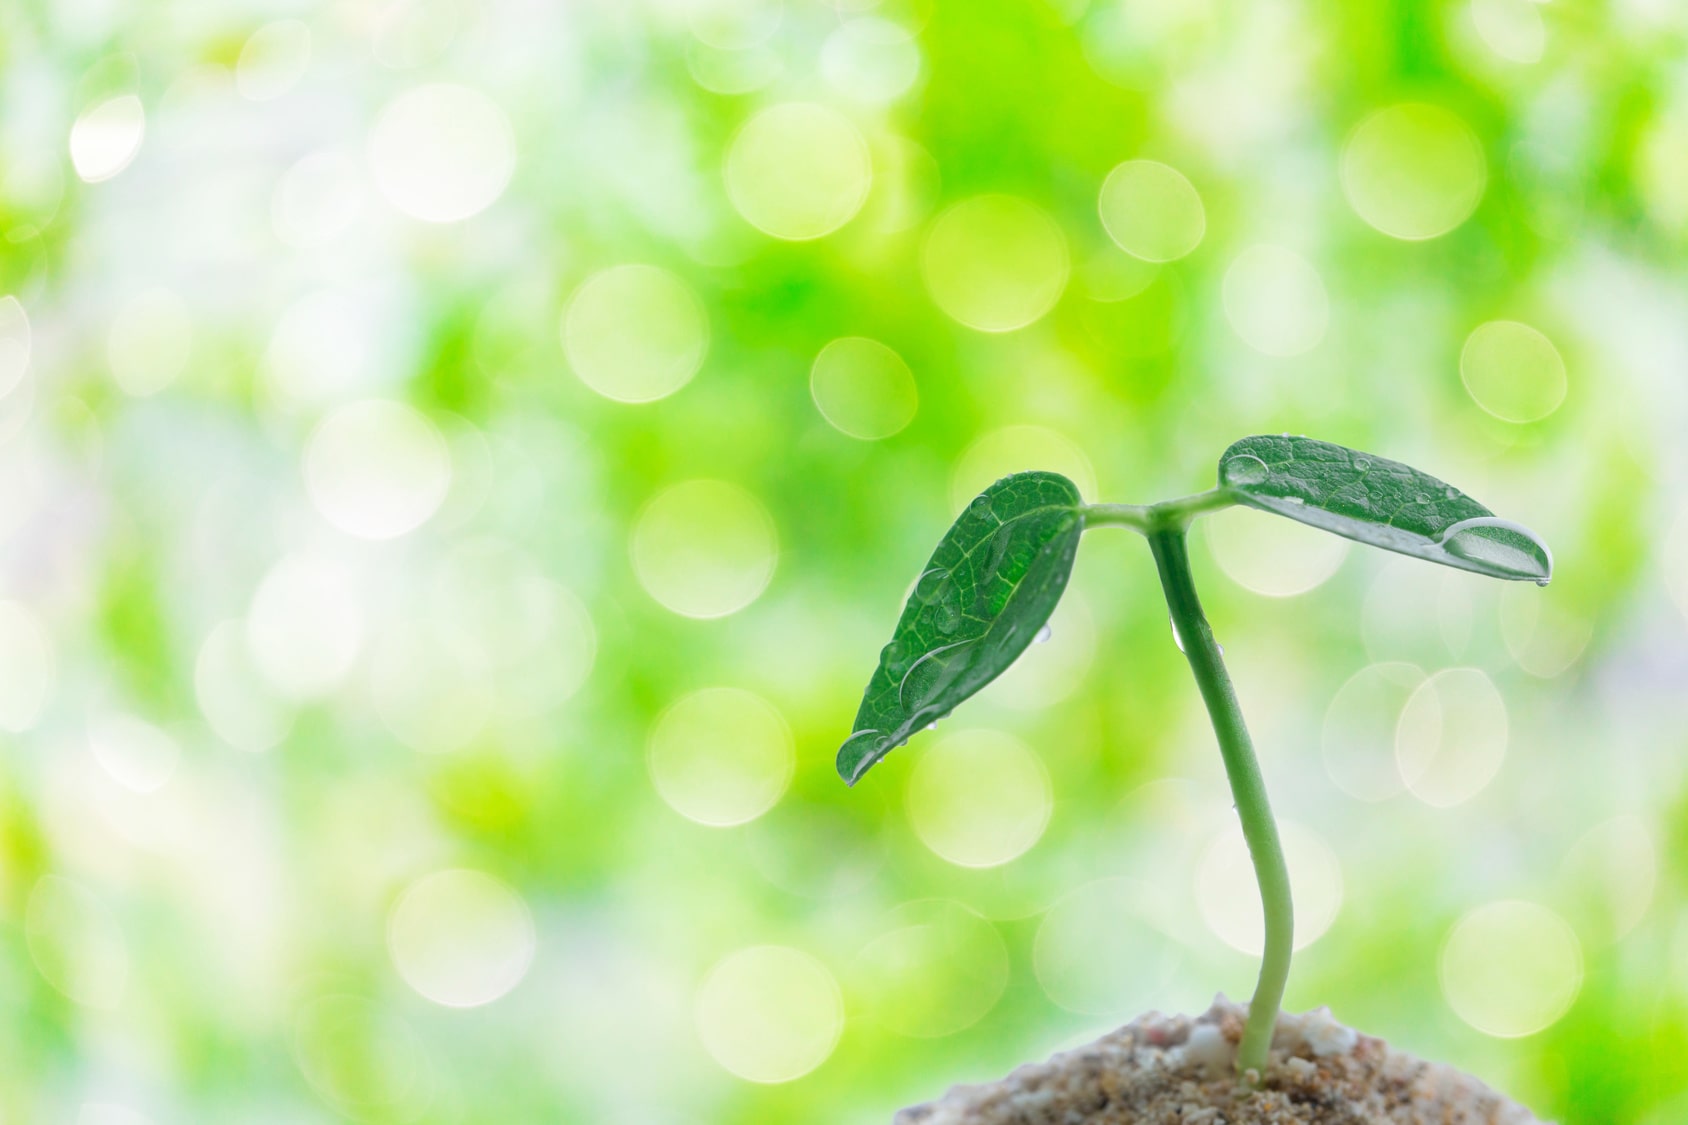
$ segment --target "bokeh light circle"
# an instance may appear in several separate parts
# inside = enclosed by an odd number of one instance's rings
[[[1241,251],[1227,268],[1221,289],[1226,318],[1239,337],[1257,352],[1283,358],[1302,354],[1316,347],[1325,336],[1329,317],[1329,296],[1316,267],[1294,251],[1272,245],[1257,245]]]
[[[1131,1016],[1166,1003],[1166,994],[1183,964],[1185,946],[1171,931],[1160,893],[1150,885],[1129,878],[1117,877],[1092,881],[1067,894],[1048,910],[1038,928],[1033,947],[1033,966],[1038,983],[1053,1002],[1070,1011],[1114,1018]]]
[[[515,139],[504,111],[484,93],[462,85],[435,83],[417,87],[395,97],[381,111],[369,137],[368,156],[374,179],[383,196],[403,214],[426,222],[446,223],[464,220],[485,210],[502,195],[514,172],[516,157]]]
[[[1201,861],[1196,878],[1196,900],[1203,919],[1214,934],[1233,949],[1258,956],[1264,949],[1263,910],[1257,882],[1240,825],[1230,824],[1214,840]],[[1343,902],[1344,886],[1340,863],[1334,851],[1317,833],[1293,821],[1279,821],[1279,831],[1295,904],[1294,949],[1301,949],[1320,939],[1335,920]]]
[[[428,419],[409,405],[385,400],[368,400],[341,406],[320,423],[309,437],[302,462],[308,492],[315,507],[332,526],[355,537],[381,541],[404,535],[428,521],[443,503],[451,482],[451,461],[445,441]]]
[[[794,1081],[826,1062],[841,1035],[844,1019],[843,1001],[837,983],[824,965],[806,953],[785,946],[763,945],[742,949],[721,959],[706,975],[695,997],[694,1016],[698,1035],[712,1058],[729,1073],[751,1082],[774,1084]]]
[[[434,1091],[430,1076],[431,1060],[410,1025],[363,997],[337,994],[316,997],[305,1004],[294,1019],[294,1059],[309,1087],[336,1108],[358,1121],[413,1121],[420,1117]]]
[[[1199,193],[1182,173],[1168,165],[1150,160],[1131,160],[1116,166],[1105,179],[1099,194],[1099,210],[1102,224],[1116,244],[1132,255],[1149,262],[1169,262],[1186,256],[1199,245],[1206,231],[1206,213]]]
[[[132,162],[140,148],[145,131],[145,112],[139,97],[131,94],[112,98],[91,108],[77,118],[69,133],[69,153],[75,173],[85,182],[97,183],[118,175]]]
[[[1545,51],[1547,31],[1538,0],[1470,0],[1469,11],[1473,26],[1484,44],[1498,56],[1511,62],[1527,65],[1539,62]]]
[[[22,603],[0,600],[0,729],[16,733],[33,726],[46,700],[54,680],[54,661],[47,635],[36,615]]]
[[[410,884],[394,905],[388,920],[387,937],[389,953],[400,976],[419,994],[443,1006],[460,1008],[484,1005],[504,996],[525,977],[534,955],[536,941],[533,921],[525,901],[503,882],[479,871],[456,868],[429,873]]]
[[[156,726],[132,716],[117,714],[93,720],[89,723],[88,742],[94,758],[112,779],[130,791],[143,794],[156,792],[166,784],[175,771],[181,755],[180,747],[174,738]]]
[[[943,312],[965,326],[990,333],[1010,332],[1033,323],[1050,311],[1063,293],[1071,272],[1066,240],[1059,226],[1043,210],[1020,198],[998,194],[978,196],[953,205],[934,221],[921,248],[921,269],[927,290]]]
[[[138,293],[123,304],[113,318],[107,339],[107,360],[114,379],[125,393],[138,397],[146,397],[162,391],[179,377],[191,358],[193,342],[193,320],[186,303],[174,291],[157,288]]]
[[[126,993],[130,977],[131,961],[126,939],[117,921],[100,897],[81,883],[58,875],[45,875],[36,880],[28,895],[23,918],[23,935],[28,951],[43,979],[64,996],[84,1007],[108,1010],[118,1007]]]
[[[403,621],[387,629],[377,646],[371,666],[371,694],[383,725],[402,743],[422,753],[449,753],[470,744],[484,730],[494,709],[495,690],[488,662],[470,638],[442,637],[432,621]]]
[[[1659,870],[1659,853],[1654,830],[1641,816],[1623,813],[1593,826],[1568,848],[1561,864],[1561,884],[1570,887],[1571,900],[1578,909],[1571,918],[1585,945],[1595,948],[1620,942],[1640,924],[1655,901]]]
[[[33,336],[28,316],[21,302],[13,295],[0,296],[0,398],[4,398],[19,386],[28,370],[33,344]]]
[[[1440,982],[1444,998],[1459,1018],[1483,1033],[1500,1038],[1516,1038],[1535,1034],[1553,1025],[1565,1014],[1581,989],[1583,974],[1582,950],[1570,925],[1552,909],[1522,900],[1501,900],[1483,905],[1466,914],[1451,930],[1440,952]]]
[[[1322,759],[1328,776],[1344,793],[1364,802],[1381,802],[1397,795],[1405,789],[1394,757],[1398,719],[1411,694],[1426,678],[1417,666],[1398,661],[1368,665],[1350,677],[1335,694],[1325,712],[1321,737]]]
[[[632,534],[631,551],[635,575],[649,595],[669,610],[687,617],[714,618],[736,613],[759,598],[774,574],[779,551],[774,522],[761,501],[740,486],[717,480],[696,480],[679,483],[656,496],[639,514]]]
[[[292,726],[291,712],[276,699],[256,666],[248,645],[244,622],[229,620],[217,624],[202,643],[195,663],[194,678],[195,697],[200,711],[215,733],[234,748],[253,753],[268,750],[285,738]]]
[[[78,1111],[74,1125],[153,1125],[153,1119],[127,1106],[110,1102],[84,1102]]]
[[[772,704],[754,693],[735,688],[719,687],[700,690],[678,700],[663,712],[652,729],[647,749],[647,761],[653,784],[664,801],[681,815],[700,824],[721,827],[746,823],[769,811],[784,792],[796,767],[792,736],[782,715]]]
[[[1290,597],[1315,589],[1333,576],[1349,553],[1352,542],[1277,516],[1240,506],[1215,513],[1202,523],[1206,541],[1220,569],[1240,586],[1259,594],[1274,597]]]
[[[1551,340],[1537,329],[1517,321],[1499,320],[1481,324],[1468,335],[1460,355],[1460,376],[1467,391],[1479,407],[1502,421],[1520,424],[1537,421],[1554,413],[1566,399],[1567,377],[1564,361]]]
[[[363,171],[352,152],[331,148],[307,154],[289,167],[276,186],[271,205],[271,224],[279,240],[290,247],[305,248],[324,246],[351,229],[363,212],[366,190]]]
[[[1485,160],[1477,138],[1463,120],[1441,107],[1420,103],[1403,103],[1379,109],[1362,120],[1347,140],[1341,160],[1341,182],[1348,201],[1360,218],[1383,233],[1402,240],[1423,240],[1440,236],[1462,224],[1474,211],[1483,194],[1487,176]]]
[[[881,440],[902,431],[913,418],[918,407],[918,392],[911,369],[897,352],[878,341],[863,337],[843,337],[829,342],[820,350],[811,368],[810,385],[812,398],[823,417],[840,432],[863,441]]]
[[[1095,497],[1097,490],[1095,472],[1090,459],[1078,443],[1064,433],[1043,426],[1013,425],[989,431],[977,438],[961,455],[952,474],[950,496],[955,510],[962,509],[987,487],[1004,476],[1020,471],[1041,470],[1059,473],[1074,482],[1083,497]]]
[[[796,102],[769,107],[751,118],[731,140],[724,169],[728,194],[735,208],[748,223],[772,237],[794,242],[820,238],[843,226],[863,207],[872,181],[871,155],[864,139],[847,117],[835,110],[815,103]]]
[[[656,266],[629,264],[603,270],[589,277],[574,294],[563,317],[561,332],[564,350],[576,375],[592,390],[614,401],[643,404],[669,396],[687,384],[701,367],[708,348],[709,332],[706,311],[690,288],[677,276]]]
[[[274,564],[256,588],[246,621],[247,640],[253,663],[267,684],[283,699],[300,702],[324,698],[336,691],[350,672],[362,645],[363,623],[362,601],[348,572],[327,559],[304,554],[288,554]]]
[[[1434,807],[1455,807],[1480,793],[1497,776],[1506,754],[1509,732],[1507,705],[1487,674],[1478,668],[1464,667],[1441,670],[1428,678],[1413,693],[1401,711],[1396,734],[1396,762],[1404,784],[1417,798]]]
[[[879,934],[863,946],[851,967],[852,992],[860,996],[869,1018],[894,1033],[914,1038],[940,1038],[973,1026],[993,1008],[1005,990],[1009,976],[1009,956],[1003,940],[992,922],[960,903],[934,899],[906,903],[894,910]]]
[[[921,67],[920,51],[910,32],[893,21],[869,16],[844,21],[828,36],[821,49],[820,70],[827,84],[838,93],[860,103],[877,106],[890,104],[908,92],[918,78]]]
[[[999,731],[981,729],[953,732],[938,739],[919,756],[906,784],[905,810],[916,835],[935,854],[959,867],[997,867],[1018,858],[1040,839],[1052,813],[1053,795],[1048,773],[1034,752],[1017,738]]]
[[[242,47],[235,68],[235,87],[241,96],[252,101],[267,101],[284,95],[294,87],[305,73],[311,58],[311,33],[308,25],[297,19],[281,19],[263,25],[249,36]]]

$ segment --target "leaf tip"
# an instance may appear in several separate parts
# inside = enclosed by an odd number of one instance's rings
[[[882,738],[870,743],[863,742],[863,736],[873,736],[881,733],[876,730],[860,730],[851,734],[840,747],[836,759],[837,772],[848,787],[853,787],[873,764],[885,753],[887,740]]]

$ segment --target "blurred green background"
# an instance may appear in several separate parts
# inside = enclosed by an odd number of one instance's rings
[[[1248,432],[1300,431],[1416,464],[1542,532],[1558,554],[1552,587],[1490,582],[1237,510],[1201,521],[1194,560],[1286,829],[1304,942],[1287,999],[1481,1076],[1561,1123],[1688,1121],[1688,457],[1688,10],[1668,0],[1340,4],[1329,0],[324,0],[222,3],[8,0],[0,24],[0,1114],[15,1122],[887,1122],[895,1108],[1076,1044],[1148,1008],[1189,1011],[1252,990],[1259,923],[1217,756],[1140,540],[1113,530],[1089,535],[1051,636],[986,692],[847,791],[831,764],[909,585],[954,513],[998,474],[1033,466],[1067,473],[1090,498],[1144,503],[1210,487],[1219,451]]]

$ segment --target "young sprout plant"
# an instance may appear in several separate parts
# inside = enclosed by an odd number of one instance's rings
[[[1293,921],[1289,875],[1261,773],[1236,695],[1194,586],[1185,535],[1195,517],[1240,503],[1359,541],[1487,576],[1548,584],[1552,569],[1550,550],[1530,529],[1503,519],[1458,490],[1409,466],[1325,442],[1285,435],[1248,437],[1233,444],[1218,462],[1218,488],[1189,497],[1151,505],[1085,504],[1071,481],[1049,472],[1020,472],[998,481],[973,500],[944,537],[922,572],[864,694],[854,727],[838,753],[837,770],[849,785],[918,730],[934,724],[1008,668],[1047,623],[1067,584],[1082,533],[1094,527],[1125,526],[1148,538],[1178,641],[1191,668],[1216,736],[1261,894],[1266,926],[1262,965],[1235,1063],[1241,1076],[1262,1076],[1291,960]]]

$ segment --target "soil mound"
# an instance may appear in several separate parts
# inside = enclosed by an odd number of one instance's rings
[[[1534,1115],[1462,1072],[1390,1049],[1384,1041],[1357,1033],[1334,1020],[1325,1009],[1279,1017],[1264,1082],[1258,1091],[1241,1090],[1232,1068],[1247,1009],[1219,997],[1209,1011],[1197,1017],[1148,1014],[1082,1048],[1058,1054],[1045,1063],[1022,1066],[999,1083],[955,1087],[940,1100],[899,1112],[896,1125],[1542,1125]]]

